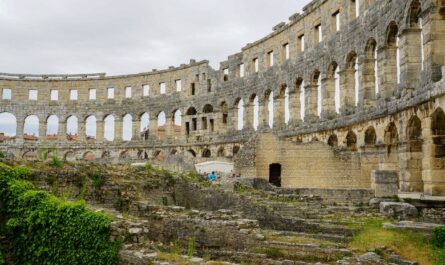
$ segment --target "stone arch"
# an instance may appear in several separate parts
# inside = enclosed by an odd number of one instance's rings
[[[66,135],[68,140],[71,141],[77,140],[78,132],[78,125],[79,127],[78,119],[75,115],[71,115],[67,117],[66,122]]]
[[[39,123],[39,119],[37,115],[30,115],[26,117],[24,121],[24,139],[27,140],[37,140],[40,135],[39,134],[40,125]]]
[[[415,115],[413,116],[412,116],[408,122],[406,134],[407,136],[407,140],[419,140],[421,137],[422,131],[421,124],[421,120]]]
[[[220,127],[225,128],[226,128],[228,123],[228,115],[229,111],[227,102],[226,101],[222,101],[220,105],[221,109],[221,124],[224,125]]]
[[[187,149],[187,153],[191,155],[192,157],[196,157],[197,154],[196,153],[193,149],[189,149],[188,151]]]
[[[157,150],[155,151],[154,152],[154,156],[153,154],[154,160],[155,160],[159,162],[164,162],[165,160],[165,156],[162,150]]]
[[[349,151],[357,151],[357,137],[355,133],[351,130],[349,131],[348,132],[346,138],[346,146]]]
[[[14,114],[7,112],[1,112],[0,115],[0,133],[2,133],[7,137],[13,137],[17,135],[17,120]]]
[[[217,157],[222,158],[220,157],[224,157],[226,156],[225,149],[224,147],[219,147],[217,151]]]
[[[366,105],[372,105],[375,99],[375,95],[379,92],[379,83],[378,85],[379,79],[378,69],[377,52],[377,41],[372,37],[368,39],[365,49],[365,55],[364,66],[365,64],[364,70],[362,74],[363,78],[363,90],[364,95],[363,95]]]
[[[336,134],[334,134],[330,135],[330,136],[327,143],[328,143],[329,146],[334,147],[334,148],[338,146],[338,138]]]
[[[202,112],[207,114],[209,113],[213,113],[214,109],[213,111],[213,106],[211,104],[208,104],[204,105]]]
[[[131,114],[128,113],[123,116],[122,125],[122,140],[127,141],[131,141],[133,138],[133,133],[134,135],[133,128],[133,118]]]
[[[249,121],[249,123],[251,126],[255,131],[258,129],[259,121],[259,99],[257,95],[258,94],[253,93],[249,98],[249,105],[248,112],[250,112],[247,118]]]
[[[278,110],[276,115],[277,117],[277,121],[280,126],[288,125],[290,120],[290,105],[289,92],[289,88],[287,84],[281,84],[279,92],[279,96],[277,100],[277,106],[278,106],[277,110]]]
[[[50,139],[52,139],[52,137],[57,137],[59,132],[59,120],[58,116],[53,114],[54,115],[49,115],[46,120],[47,126],[46,132],[46,136]]]
[[[137,155],[138,157],[138,159],[145,160],[149,160],[149,156],[146,150],[139,150]]]
[[[92,161],[96,160],[96,154],[95,156],[94,152],[90,151],[88,151],[84,153],[83,158],[84,161]]]
[[[33,161],[33,162],[38,160],[38,155],[36,151],[32,150],[27,150],[29,151],[24,152],[22,156],[22,158],[26,161]]]
[[[204,149],[203,149],[202,153],[202,157],[205,158],[211,158],[211,153],[210,149],[206,148]]]
[[[73,151],[69,151],[65,153],[63,157],[63,160],[66,162],[75,162],[76,160],[76,159],[75,155]]]
[[[125,151],[120,152],[119,157],[121,159],[130,159],[130,155],[128,150],[123,150]]]
[[[232,150],[233,156],[237,155],[240,150],[240,146],[236,145],[234,146],[233,146]]]
[[[173,149],[170,151],[170,155],[174,155],[173,156],[178,154],[178,150],[177,149]]]
[[[236,129],[238,130],[242,130],[244,127],[244,102],[242,98],[238,97],[234,102],[234,111],[233,115],[235,123]]]
[[[385,38],[385,44],[389,46],[396,46],[397,44],[397,39],[398,31],[399,31],[397,23],[395,21],[391,21],[388,26],[386,31]]]
[[[375,145],[376,143],[377,138],[375,128],[373,126],[369,126],[366,130],[364,135],[364,139],[365,145]]]
[[[112,141],[114,140],[116,136],[115,133],[115,118],[113,114],[109,114],[104,117],[104,139],[108,141]]]
[[[264,107],[263,120],[263,124],[268,124],[269,128],[273,128],[274,120],[274,95],[272,90],[268,89],[266,89],[264,93]]]
[[[420,28],[421,26],[419,25],[420,15],[422,10],[421,8],[421,4],[419,0],[413,0],[410,5],[407,14],[406,19],[406,23],[408,28]]]
[[[394,122],[390,122],[386,128],[385,130],[385,134],[384,136],[386,145],[393,145],[398,143],[398,132],[397,127]]]
[[[197,113],[196,108],[192,107],[189,107],[186,112],[186,115],[190,116],[197,115]]]
[[[340,81],[339,66],[337,62],[333,60],[329,66],[327,70],[327,81],[325,86],[322,92],[322,103],[324,107],[324,113],[326,117],[331,118],[334,114],[340,112]]]
[[[110,159],[111,158],[110,151],[106,150],[105,152],[104,150],[101,156],[101,159],[106,160]]]
[[[431,128],[433,137],[434,136],[445,136],[445,115],[444,111],[440,108],[437,108],[433,114],[432,117],[432,123]]]
[[[422,142],[421,138],[422,134],[421,121],[416,115],[413,115],[408,122],[406,130],[406,148],[405,155],[400,158],[404,162],[400,164],[401,169],[400,172],[400,187],[401,191],[408,192],[423,192],[423,186],[424,186],[422,178],[423,163],[422,162],[423,155],[422,150]]]
[[[97,120],[95,116],[94,115],[90,115],[86,117],[84,121],[85,123],[85,135],[87,140],[93,140],[97,138]]]
[[[313,73],[311,79],[311,87],[314,89],[311,89],[310,93],[311,93],[309,102],[306,103],[310,105],[309,107],[310,111],[310,113],[308,114],[316,116],[320,116],[322,109],[322,94],[321,77],[321,73],[317,68]],[[314,95],[311,94],[313,93]]]

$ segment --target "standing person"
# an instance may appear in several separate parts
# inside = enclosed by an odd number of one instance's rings
[[[214,182],[212,181],[216,181],[217,177],[216,178],[215,172],[212,172],[212,173],[208,175],[208,180]]]

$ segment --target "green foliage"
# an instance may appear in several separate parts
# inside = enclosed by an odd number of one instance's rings
[[[190,239],[189,237],[188,246],[188,257],[191,258],[192,258],[195,252],[196,248],[196,242],[195,238],[191,237]]]
[[[63,162],[58,156],[54,155],[51,160],[49,164],[50,166],[57,167],[61,167],[63,166]]]
[[[167,206],[168,206],[169,202],[168,204],[168,197],[166,196],[162,196],[162,205]]]
[[[445,247],[445,226],[440,226],[442,227],[437,227],[433,229],[433,245],[436,247],[441,248]]]
[[[92,172],[90,175],[90,177],[92,181],[94,188],[97,190],[101,189],[104,186],[105,182],[105,177],[103,175],[98,172]]]
[[[4,265],[5,264],[5,260],[3,254],[3,253],[0,249],[0,265]]]
[[[111,219],[103,214],[90,212],[83,202],[69,203],[60,200],[46,192],[36,190],[32,184],[25,180],[29,175],[29,171],[25,168],[10,168],[0,163],[0,202],[3,206],[0,211],[6,219],[7,235],[11,243],[12,249],[11,254],[17,264],[29,265],[34,264],[49,264],[53,265],[64,264],[117,264],[117,254],[120,243],[109,241]]]
[[[0,158],[5,158],[6,156],[4,152],[2,151],[0,151]],[[1,264],[1,263],[0,262],[0,264]]]

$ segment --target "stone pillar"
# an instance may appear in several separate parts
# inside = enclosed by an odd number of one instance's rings
[[[141,124],[140,118],[134,118],[132,121],[132,141],[137,141],[141,139],[140,134],[140,122]]]
[[[16,136],[16,142],[20,144],[24,142],[24,119],[20,117],[15,118],[17,119]]]
[[[274,127],[280,129],[284,128],[286,126],[285,121],[285,103],[284,94],[282,95],[277,95],[274,100],[274,107],[273,105],[274,111]]]
[[[396,57],[397,51],[397,47],[385,46],[384,48],[379,50],[378,54],[379,58],[378,60],[379,64],[380,78],[380,92],[383,98],[388,98],[392,97],[395,90],[397,86],[397,55]]]
[[[400,37],[400,44],[401,76],[401,81],[405,88],[413,88],[420,84],[422,68],[421,38],[421,33],[423,31],[419,28],[410,28],[403,31]]]
[[[65,120],[63,120],[59,122],[58,131],[59,141],[61,141],[65,142],[67,140],[66,133],[67,124]]]
[[[46,140],[47,126],[47,121],[45,120],[40,120],[39,118],[39,137],[38,135],[39,141],[46,141],[47,139]]]
[[[81,142],[85,141],[86,135],[86,125],[85,120],[78,119],[78,128],[77,132],[78,136],[77,137],[77,141]]]
[[[172,117],[166,116],[165,132],[165,136],[168,140],[168,138],[173,138],[173,125],[174,123]]]
[[[104,125],[105,123],[103,119],[97,119],[96,136],[97,141],[103,141],[104,139]]]
[[[361,79],[360,82],[362,84],[359,95],[359,102],[362,106],[367,107],[371,107],[375,106],[376,94],[376,87],[375,68],[375,64],[376,60],[371,58],[365,58],[363,63],[358,66],[362,69],[359,71],[363,74],[359,75]]]
[[[309,122],[310,123],[315,122],[319,119],[317,111],[317,85],[315,84],[311,84],[309,83],[305,88],[305,122]]]
[[[398,179],[396,171],[373,170],[371,174],[372,183],[372,187],[375,191],[375,197],[380,198],[387,198],[394,197],[398,195]]]
[[[149,128],[149,135],[154,137],[157,138],[158,134],[158,121],[156,116],[155,119],[151,119],[150,117]]]
[[[437,81],[441,80],[442,76],[441,68],[445,63],[445,31],[444,27],[445,13],[445,6],[438,7],[433,1],[428,1],[426,5],[422,7],[429,12],[422,12],[422,19],[423,23],[422,28],[424,39],[425,68],[425,72],[429,80]],[[435,1],[438,3],[441,1]]]
[[[324,119],[333,119],[336,113],[335,108],[335,81],[334,77],[329,77],[331,78],[326,78],[322,79],[321,89],[322,103],[322,107],[321,118]]]
[[[340,112],[343,114],[349,114],[353,111],[351,111],[355,106],[355,70],[353,69],[347,69],[339,72],[340,78]]]
[[[122,117],[117,116],[116,118],[115,116],[115,134],[114,141],[117,142],[121,142],[123,137],[123,124]]]
[[[289,94],[290,116],[290,123],[295,125],[299,124],[302,120],[301,119],[301,104],[300,97],[301,93],[300,91],[300,87],[296,87],[294,91],[294,92]]]

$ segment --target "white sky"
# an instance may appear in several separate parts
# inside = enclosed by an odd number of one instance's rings
[[[110,75],[144,72],[154,69],[164,69],[171,65],[178,66],[182,63],[188,63],[189,59],[208,60],[215,69],[219,68],[219,62],[227,59],[229,55],[239,52],[244,45],[257,40],[272,32],[272,27],[283,21],[288,22],[288,17],[301,10],[310,0],[273,0],[164,0],[160,1],[148,0],[38,0],[0,0],[0,72],[43,74],[105,72]],[[5,132],[9,135],[15,135],[15,123],[4,115],[0,115],[0,132]],[[38,134],[38,123],[32,120],[26,127],[30,134]],[[89,121],[88,134],[94,135],[96,130]],[[114,138],[111,128],[106,128],[108,138]],[[48,129],[51,133],[57,129],[56,125],[51,123]],[[68,124],[69,131],[77,131],[75,124]],[[131,132],[131,128],[124,132],[126,139]]]

